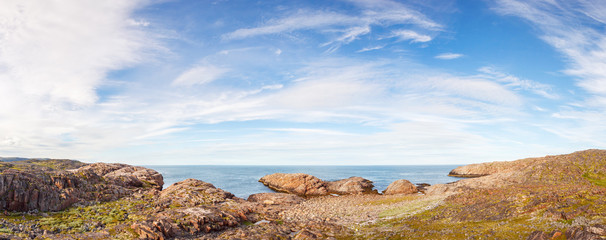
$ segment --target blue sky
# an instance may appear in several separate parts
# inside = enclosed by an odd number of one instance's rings
[[[606,147],[606,4],[602,1],[434,0],[422,1],[354,0],[330,1],[122,1],[33,1],[3,0],[0,12],[0,123],[0,156],[45,157],[137,164],[315,164],[343,165],[406,164],[456,164],[515,159]]]

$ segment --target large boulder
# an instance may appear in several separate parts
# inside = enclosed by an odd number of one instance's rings
[[[385,191],[383,191],[383,194],[387,195],[402,194],[410,194],[418,192],[417,187],[409,181],[404,179],[400,179],[393,182],[387,187]]]
[[[137,222],[131,225],[131,229],[139,235],[141,239],[188,239],[193,238],[199,235],[222,230],[239,226],[245,221],[249,220],[248,214],[252,213],[255,206],[260,204],[248,202],[236,197],[232,194],[216,187],[209,183],[200,180],[192,179],[188,179],[174,184],[161,191],[155,203],[159,207],[157,212],[149,216],[147,220]]]
[[[234,198],[233,194],[217,188],[212,184],[196,179],[186,179],[186,180],[179,182],[173,184],[161,192],[159,197],[160,201],[164,201],[169,202],[176,206],[182,206],[193,207],[202,205],[206,205],[224,202],[228,199]]]
[[[328,192],[342,195],[349,194],[362,194],[377,193],[377,191],[373,190],[374,186],[372,181],[365,179],[361,177],[350,177],[350,178],[334,181],[328,182],[326,183]]]
[[[273,190],[280,192],[292,193],[297,195],[306,197],[311,196],[319,196],[328,194],[326,187],[326,183],[318,178],[307,174],[299,173],[274,173],[274,174],[263,176],[259,181]]]

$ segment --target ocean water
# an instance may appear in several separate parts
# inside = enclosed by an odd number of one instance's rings
[[[232,193],[237,196],[245,199],[250,195],[255,193],[272,192],[271,190],[258,181],[263,176],[274,173],[304,173],[312,175],[326,181],[330,181],[348,178],[353,176],[357,176],[372,180],[376,190],[382,191],[392,182],[399,179],[405,179],[415,183],[426,183],[433,184],[453,182],[459,179],[447,176],[450,171],[459,165],[427,165],[405,166],[242,166],[192,165],[184,166],[154,165],[152,166],[145,166],[159,172],[164,176],[165,188],[176,182],[191,178],[197,179],[211,183],[216,187]]]

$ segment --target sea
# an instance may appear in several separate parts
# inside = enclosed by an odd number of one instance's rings
[[[406,165],[386,166],[271,166],[217,165],[148,165],[147,167],[160,172],[164,178],[164,189],[174,183],[190,178],[198,179],[212,184],[216,187],[232,193],[238,197],[246,199],[250,195],[255,193],[274,192],[258,181],[263,176],[275,173],[306,173],[317,177],[325,181],[331,181],[343,179],[355,176],[362,177],[371,180],[377,190],[381,192],[392,182],[399,179],[406,179],[415,184],[422,183],[434,184],[454,182],[459,178],[449,177],[447,173],[460,165],[418,165],[410,166]]]

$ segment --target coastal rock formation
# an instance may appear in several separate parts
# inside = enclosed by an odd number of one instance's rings
[[[164,239],[184,237],[190,237],[238,226],[244,221],[249,220],[248,214],[252,213],[256,206],[252,203],[247,202],[236,197],[232,194],[217,188],[209,183],[194,179],[188,179],[183,181],[175,183],[164,190],[159,194],[156,204],[160,206],[160,210],[145,221],[133,223],[130,227],[134,231],[139,234],[141,239]]]
[[[319,196],[328,194],[326,187],[326,183],[318,178],[307,174],[299,173],[274,173],[274,174],[263,176],[259,181],[273,190],[280,192],[292,193],[297,195],[306,197],[313,196]]]
[[[409,181],[404,179],[400,179],[393,182],[383,191],[383,194],[387,195],[402,194],[410,194],[418,192],[417,187]]]
[[[161,190],[164,183],[163,180],[163,176],[155,170],[137,166],[133,166],[125,164],[111,163],[94,163],[72,171],[78,174],[86,174],[90,175],[92,173],[105,179],[113,184],[125,187],[151,187],[158,190]]]
[[[6,169],[0,175],[0,210],[19,211],[23,212],[32,210],[47,211],[55,211],[64,209],[78,201],[79,190],[77,187],[84,185],[79,178],[70,174],[45,174],[41,172],[32,172],[28,171],[24,172],[12,169]]]
[[[449,174],[449,176],[458,177],[463,177],[472,178],[485,176],[498,173],[504,173],[509,172],[518,171],[532,165],[536,165],[538,163],[543,161],[543,159],[531,158],[527,159],[523,159],[514,161],[501,161],[473,164],[458,167],[452,170]]]
[[[29,163],[19,162],[11,162],[12,166],[7,166],[0,175],[0,210],[19,211],[57,211],[65,209],[75,203],[80,203],[115,200],[139,190],[153,188],[157,189],[162,187],[162,176],[154,170],[122,164],[95,164],[87,165],[77,169],[64,170],[76,165],[71,159],[66,162],[60,160],[53,160],[46,163],[35,161]]]
[[[160,202],[168,202],[180,206],[195,207],[195,206],[212,204],[224,202],[228,199],[232,199],[236,196],[230,193],[217,188],[212,184],[195,179],[186,179],[186,180],[179,182],[173,184],[161,192],[159,198]]]
[[[350,194],[362,194],[377,193],[377,191],[373,190],[374,186],[371,180],[365,179],[361,177],[352,177],[336,181],[326,182],[328,192],[337,194],[341,195]]]
[[[518,160],[497,171],[495,165],[475,166],[459,173],[485,175],[481,177],[464,179],[453,183],[432,185],[420,184],[416,188],[427,187],[426,194],[388,195],[401,189],[412,189],[411,184],[404,180],[395,181],[383,194],[348,194],[340,196],[327,195],[306,199],[293,194],[279,193],[252,194],[246,201],[203,181],[190,179],[174,184],[162,191],[157,190],[161,180],[155,172],[119,164],[100,164],[74,169],[72,163],[67,163],[63,169],[56,168],[54,163],[36,162],[25,164],[18,162],[0,163],[0,203],[4,211],[8,205],[19,211],[49,209],[56,205],[66,207],[74,203],[78,204],[59,213],[36,212],[22,213],[0,212],[0,239],[237,239],[509,239],[606,239],[606,150],[588,150],[564,155]],[[282,185],[289,181],[299,181],[294,190],[303,185],[313,189],[324,188],[326,193],[335,191],[329,184],[341,183],[341,187],[351,184],[356,189],[368,181],[362,178],[351,178],[329,183],[304,174],[294,179],[282,176]]]
[[[293,194],[281,193],[256,193],[258,194],[253,194],[248,197],[247,201],[254,202],[262,203],[268,205],[285,205],[298,204],[304,201],[304,199],[298,196]]]
[[[370,180],[359,177],[352,177],[345,179],[334,181],[324,181],[314,176],[301,173],[276,173],[264,176],[259,181],[273,190],[280,192],[290,193],[305,197],[327,195],[331,193],[340,195],[357,194],[366,194],[377,193],[377,191],[373,190],[374,186]]]

